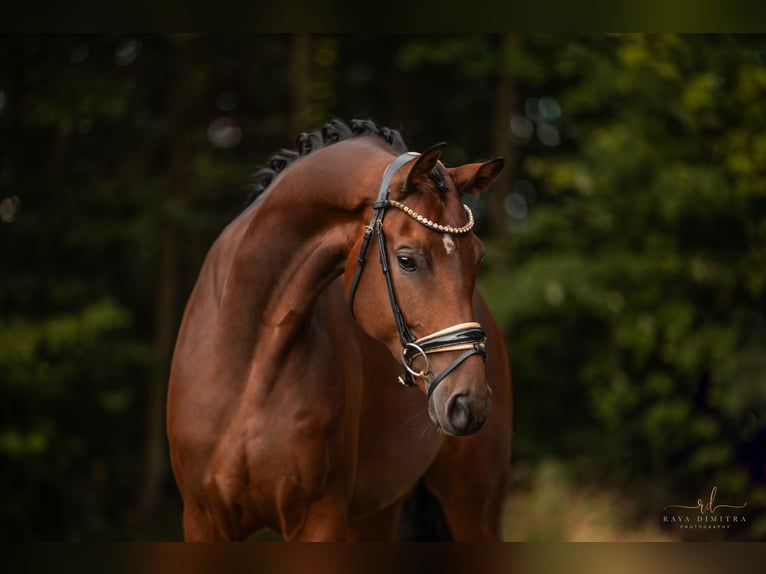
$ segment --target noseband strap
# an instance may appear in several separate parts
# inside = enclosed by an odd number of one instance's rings
[[[422,378],[426,380],[429,399],[441,381],[472,355],[478,354],[486,361],[487,356],[485,348],[486,335],[479,323],[472,322],[455,325],[418,339],[413,336],[404,318],[397,301],[391,278],[383,226],[383,221],[387,207],[395,207],[431,230],[442,233],[463,234],[470,232],[474,224],[473,215],[469,207],[464,205],[468,220],[465,225],[458,228],[433,222],[400,202],[388,199],[391,180],[399,169],[420,155],[409,152],[399,156],[391,162],[384,172],[377,199],[373,204],[373,213],[370,223],[365,230],[357,262],[357,266],[349,292],[349,310],[354,317],[354,300],[372,238],[373,232],[378,242],[379,257],[395,322],[402,347],[402,374],[398,379],[403,385],[411,387],[416,385],[415,378]],[[444,370],[434,377],[430,367],[429,354],[462,350],[465,351],[449,364]],[[419,356],[425,364],[422,369],[416,370],[412,364]]]

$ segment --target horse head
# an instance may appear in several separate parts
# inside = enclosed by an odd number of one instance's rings
[[[384,343],[403,366],[402,383],[420,388],[428,397],[428,413],[438,428],[451,435],[467,435],[479,431],[489,415],[492,394],[485,378],[485,333],[474,318],[472,302],[478,268],[483,257],[483,246],[472,230],[474,222],[472,211],[461,202],[464,194],[477,195],[493,181],[503,167],[504,159],[447,168],[439,160],[446,144],[438,144],[422,154],[402,154],[391,163],[384,174],[370,224],[349,256],[345,277],[351,311],[362,328],[371,336]],[[377,243],[381,270],[375,270],[373,264],[363,273],[368,247]]]

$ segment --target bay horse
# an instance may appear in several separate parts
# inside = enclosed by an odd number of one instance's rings
[[[226,227],[209,251],[187,305],[179,331],[171,367],[167,404],[167,428],[172,468],[183,502],[183,533],[186,541],[243,540],[258,530],[272,529],[288,541],[396,540],[405,502],[414,491],[437,503],[447,528],[442,531],[455,540],[498,540],[509,471],[511,440],[511,371],[502,335],[474,284],[484,248],[472,230],[475,218],[461,196],[484,191],[503,167],[503,158],[448,168],[440,160],[445,143],[419,154],[407,152],[399,132],[364,120],[332,121],[322,129],[300,135],[297,152],[282,150],[255,176],[256,199]]]

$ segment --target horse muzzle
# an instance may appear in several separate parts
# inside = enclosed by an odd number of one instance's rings
[[[453,435],[465,435],[477,432],[485,422],[489,412],[489,389],[484,381],[482,368],[480,373],[475,372],[457,378],[474,382],[468,385],[450,384],[452,391],[445,402],[439,401],[440,409],[434,404],[436,391],[440,384],[471,357],[478,354],[486,362],[486,334],[478,323],[470,322],[460,324],[447,328],[404,345],[402,352],[402,366],[403,372],[399,379],[401,383],[407,386],[415,386],[417,380],[423,380],[429,403],[429,415],[442,430]],[[435,375],[431,367],[430,354],[461,353]],[[475,375],[481,375],[478,389]],[[419,369],[413,366],[417,360]]]
[[[491,389],[486,382],[483,366],[473,359],[467,362],[464,368],[454,373],[447,382],[429,397],[428,404],[428,413],[435,425],[444,433],[455,436],[464,436],[474,434],[482,428],[489,416],[491,408]]]

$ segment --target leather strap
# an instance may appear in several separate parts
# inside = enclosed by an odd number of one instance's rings
[[[386,201],[389,192],[390,182],[397,170],[417,157],[419,154],[412,152],[407,152],[397,157],[389,164],[384,172],[376,202],[373,205],[373,213],[369,225],[366,227],[357,261],[357,268],[349,292],[349,308],[353,318],[354,314],[353,304],[355,296],[365,263],[373,232],[379,221],[382,235],[382,222],[385,214],[385,210],[388,205]]]
[[[487,358],[486,350],[477,343],[470,349],[459,356],[442,371],[429,383],[427,392],[429,399],[437,387],[442,381],[447,376],[471,356],[475,354],[480,354],[485,362]]]
[[[378,241],[379,252],[381,267],[385,280],[390,303],[399,336],[400,342],[403,346],[416,340],[412,334],[404,318],[396,298],[390,272],[382,223],[382,217],[376,224],[376,233]]]

